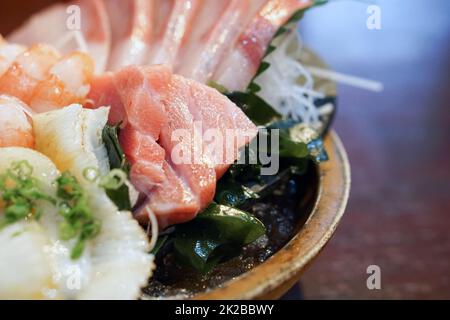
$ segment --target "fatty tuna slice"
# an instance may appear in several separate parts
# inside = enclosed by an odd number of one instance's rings
[[[148,204],[156,215],[159,223],[159,228],[162,230],[171,225],[187,222],[195,218],[195,217],[200,210],[200,204],[197,197],[192,193],[191,188],[187,185],[186,181],[179,177],[173,169],[171,165],[166,161],[163,165],[165,176],[165,180],[159,186],[155,187],[149,195],[149,202]],[[144,210],[137,214],[137,220],[144,222],[149,221]]]
[[[87,108],[95,108],[99,106],[110,106],[110,109],[108,123],[111,125],[118,125],[119,123],[126,124],[126,112],[119,93],[114,83],[114,73],[108,72],[103,74],[95,76],[92,81],[90,91],[87,98],[87,102],[84,106]]]
[[[149,135],[155,139],[155,141],[159,139],[159,135],[163,126],[167,120],[167,113],[164,107],[164,101],[169,93],[169,86],[172,74],[167,66],[160,65],[156,66],[149,66],[145,67],[131,66],[122,69],[115,74],[114,79],[114,84],[121,99],[126,115],[127,123],[142,134]]]
[[[219,179],[235,161],[238,157],[240,149],[251,141],[257,135],[257,128],[238,107],[225,96],[214,89],[191,80],[175,75],[172,81],[178,87],[186,86],[190,88],[189,92],[188,107],[196,123],[201,123],[202,135],[203,133],[204,152],[213,162],[215,168],[217,179]]]
[[[175,171],[189,186],[199,201],[201,210],[210,204],[214,197],[216,185],[216,176],[213,161],[203,151],[202,132],[199,131],[189,110],[189,104],[191,101],[190,86],[178,81],[171,81],[170,93],[164,104],[166,109],[168,122],[163,126],[159,142],[165,150]]]
[[[153,137],[142,134],[128,125],[120,131],[120,143],[128,161],[132,164],[130,175],[131,180],[136,188],[142,193],[149,194],[154,187],[162,183],[167,179],[163,169],[163,165],[165,160],[165,150],[157,144]]]

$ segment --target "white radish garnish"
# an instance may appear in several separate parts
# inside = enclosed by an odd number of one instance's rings
[[[277,49],[266,58],[266,62],[270,63],[270,68],[259,76],[255,81],[262,89],[258,94],[277,110],[278,112],[287,117],[291,117],[295,120],[303,122],[314,127],[319,125],[321,113],[314,103],[315,99],[323,98],[324,94],[314,90],[314,79],[310,74],[295,57],[297,57],[302,48],[298,41],[296,32],[293,32],[276,41]],[[298,52],[293,54],[293,50]]]

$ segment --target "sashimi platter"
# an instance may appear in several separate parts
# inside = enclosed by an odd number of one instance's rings
[[[187,299],[196,298],[240,281],[247,273],[270,262],[307,223],[321,187],[317,171],[331,161],[330,126],[335,113],[336,87],[332,81],[311,75],[308,66],[327,69],[323,62],[304,46],[298,33],[298,21],[311,10],[318,10],[327,1],[301,0],[79,0],[58,2],[36,12],[17,24],[16,29],[0,36],[0,299]],[[239,289],[246,293],[245,281]]]

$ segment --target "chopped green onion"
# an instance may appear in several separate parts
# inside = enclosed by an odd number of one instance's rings
[[[83,176],[87,181],[91,182],[95,182],[99,179],[100,175],[100,173],[98,169],[96,168],[88,167],[83,170]]]
[[[0,221],[0,229],[8,225],[24,219],[39,219],[41,214],[37,207],[37,202],[41,200],[54,204],[57,201],[52,197],[43,191],[42,184],[40,181],[32,177],[33,168],[27,160],[12,163],[11,167],[2,174],[0,174],[0,209],[4,210],[4,215]]]
[[[102,178],[99,184],[99,185],[105,189],[110,190],[117,190],[125,184],[127,180],[127,176],[125,172],[119,169],[112,169],[107,175]]]
[[[78,259],[82,254],[84,250],[86,241],[97,236],[101,228],[101,224],[99,220],[94,217],[88,204],[88,196],[74,176],[67,172],[64,172],[57,180],[57,193],[60,198],[65,200],[59,204],[59,215],[64,218],[64,219],[59,228],[60,236],[63,240],[77,239],[76,245],[72,248],[71,257],[73,259]],[[91,173],[87,169],[85,172],[87,176]]]

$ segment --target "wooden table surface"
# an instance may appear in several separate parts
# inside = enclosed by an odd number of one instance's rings
[[[335,126],[348,150],[353,172],[353,185],[347,213],[334,238],[304,275],[300,284],[304,298],[340,298],[450,298],[450,150],[448,141],[450,136],[450,0],[425,1],[421,0],[376,0],[382,11],[382,30],[372,32],[366,28],[367,4],[356,2],[336,2],[309,12],[302,23],[301,28],[304,41],[327,61],[334,70],[380,81],[386,86],[383,93],[375,93],[344,86],[339,87],[339,112]],[[14,28],[18,21],[37,8],[51,1],[0,1],[0,33],[5,34]],[[368,290],[366,286],[368,265],[377,265],[381,268],[382,290]],[[288,297],[299,298],[298,287]]]

